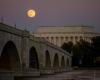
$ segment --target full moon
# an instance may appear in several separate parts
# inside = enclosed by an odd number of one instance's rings
[[[36,14],[35,10],[31,9],[27,11],[27,16],[32,18],[33,17],[37,16],[36,15]]]

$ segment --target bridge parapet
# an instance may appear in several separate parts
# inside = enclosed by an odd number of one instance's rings
[[[0,24],[0,31],[2,31],[13,34],[19,36],[23,36],[27,35],[28,37],[29,33],[29,32],[25,30],[21,30],[14,27],[12,27],[8,25],[1,23]]]

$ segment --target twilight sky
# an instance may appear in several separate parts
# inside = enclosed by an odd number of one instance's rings
[[[97,29],[96,30],[100,32],[100,0],[0,0],[0,17],[3,17],[4,21],[6,24],[14,26],[16,23],[17,27],[18,28],[23,29],[28,28],[26,29],[32,32],[33,31],[40,26],[59,26],[76,25],[86,25],[93,26]],[[35,9],[37,14],[36,13],[36,17],[32,18],[27,17],[27,15],[26,14],[28,9]]]

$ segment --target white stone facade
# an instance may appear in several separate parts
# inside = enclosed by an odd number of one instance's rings
[[[91,42],[91,38],[95,36],[99,36],[100,34],[100,33],[96,33],[93,28],[94,27],[86,26],[58,26],[60,27],[54,26],[40,26],[37,30],[37,31],[33,33],[35,37],[43,37],[48,41],[60,47],[64,42],[67,42],[72,41],[74,44],[81,39]]]

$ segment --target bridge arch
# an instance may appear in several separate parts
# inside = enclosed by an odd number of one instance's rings
[[[51,63],[50,54],[48,50],[46,50],[45,53],[45,66],[46,68],[50,68],[51,67]]]
[[[53,66],[55,69],[58,68],[59,68],[59,58],[57,53],[54,55]]]
[[[30,68],[34,68],[39,69],[39,66],[38,55],[35,47],[31,47],[29,51],[29,66]]]
[[[20,58],[15,44],[14,45],[13,41],[8,41],[4,46],[1,53],[0,60],[0,69],[4,70],[2,69],[6,70],[13,71],[19,70],[21,66],[20,62]]]
[[[61,67],[64,68],[65,68],[65,61],[64,56],[62,56],[61,61]]]

